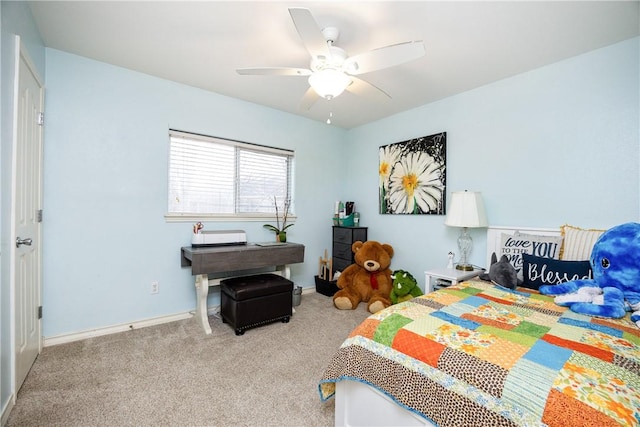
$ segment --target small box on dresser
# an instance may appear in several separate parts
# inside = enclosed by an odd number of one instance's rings
[[[450,280],[438,278],[434,280],[434,290],[436,290],[448,287],[452,285],[452,281]]]

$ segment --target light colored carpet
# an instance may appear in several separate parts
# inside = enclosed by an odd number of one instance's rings
[[[320,294],[311,293],[302,295],[302,302],[288,324],[279,322],[248,330],[241,336],[236,336],[230,326],[215,318],[210,318],[213,333],[207,337],[191,319],[45,348],[34,365],[18,395],[17,402],[9,417],[7,426],[153,426],[332,426],[334,422],[334,401],[321,403],[316,386],[331,356],[353,328],[369,314],[364,303],[355,310],[341,311],[333,307],[331,298]]]

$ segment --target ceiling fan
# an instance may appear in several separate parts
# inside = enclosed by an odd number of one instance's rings
[[[332,99],[340,95],[345,89],[357,95],[381,95],[390,99],[391,96],[376,86],[355,76],[401,64],[422,57],[425,53],[423,41],[410,41],[376,49],[353,56],[348,56],[346,51],[334,45],[339,35],[339,30],[334,27],[327,27],[321,30],[310,11],[305,8],[289,8],[289,12],[299,35],[311,57],[310,68],[274,67],[243,68],[237,69],[237,73],[243,75],[306,76],[310,86],[301,100],[300,108],[307,110],[320,98]]]

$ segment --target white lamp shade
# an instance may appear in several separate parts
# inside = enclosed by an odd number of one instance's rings
[[[460,191],[462,192],[453,192],[451,196],[451,200],[445,221],[445,225],[449,226],[474,228],[483,227],[487,227],[488,223],[485,209],[482,197],[480,192]]]
[[[313,73],[308,79],[310,85],[318,95],[324,98],[333,98],[339,96],[351,82],[351,80],[345,73],[332,69],[325,69]]]

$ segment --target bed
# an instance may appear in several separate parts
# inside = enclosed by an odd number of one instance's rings
[[[622,319],[601,319],[578,314],[554,304],[553,299],[528,288],[507,289],[478,279],[473,279],[391,307],[369,317],[354,329],[331,359],[319,383],[320,396],[324,401],[335,396],[336,425],[382,425],[497,426],[640,425],[640,329],[626,317]],[[505,248],[505,235],[511,232],[517,235],[520,229],[500,228],[500,232],[490,231],[487,239],[488,249],[499,252]],[[559,230],[547,230],[545,236],[559,237]],[[591,250],[587,244],[576,257]]]

